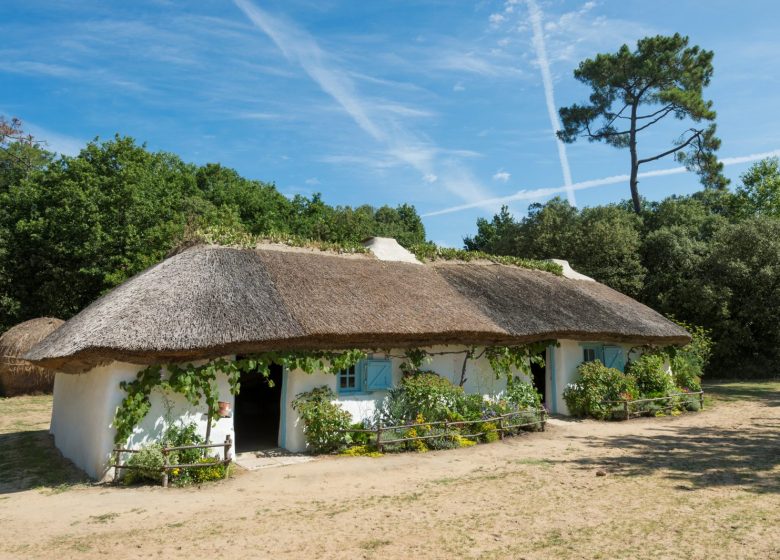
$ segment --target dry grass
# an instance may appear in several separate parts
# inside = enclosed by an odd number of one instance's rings
[[[182,557],[369,558],[778,558],[780,552],[780,382],[734,383],[711,385],[712,404],[704,413],[612,423],[552,421],[547,431],[468,449],[367,458],[331,457],[309,463],[242,474],[229,481],[188,489],[79,487],[60,495],[31,490],[0,495],[0,520],[7,538],[0,545],[0,556],[32,558]],[[45,420],[45,400],[0,401],[0,417],[5,422],[9,405],[35,432]],[[17,429],[4,422],[2,431]]]

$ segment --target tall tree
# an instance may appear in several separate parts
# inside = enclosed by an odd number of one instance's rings
[[[688,37],[677,35],[648,37],[638,41],[635,51],[624,45],[615,53],[599,54],[593,59],[584,60],[574,72],[575,78],[592,88],[588,104],[573,104],[559,110],[564,128],[556,133],[563,142],[572,143],[581,137],[606,143],[618,148],[628,148],[630,155],[630,187],[634,210],[640,214],[642,205],[638,188],[638,174],[641,165],[672,155],[689,169],[698,172],[705,186],[723,188],[727,183],[715,154],[721,143],[715,135],[715,114],[712,101],[703,99],[703,88],[709,85],[713,72],[713,52],[689,45]],[[638,135],[669,116],[692,124],[674,141],[673,148],[640,158],[638,148]]]

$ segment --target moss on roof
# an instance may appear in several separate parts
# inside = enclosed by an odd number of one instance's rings
[[[433,262],[439,260],[468,262],[479,261],[487,261],[499,264],[508,265],[533,270],[539,270],[562,276],[563,270],[559,264],[545,260],[529,259],[510,256],[503,256],[490,254],[479,251],[469,251],[461,249],[447,248],[428,243],[411,246],[410,250],[421,262]]]

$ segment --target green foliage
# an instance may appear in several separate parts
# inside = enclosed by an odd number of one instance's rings
[[[507,387],[505,391],[505,397],[507,401],[513,405],[513,410],[532,409],[538,409],[541,405],[541,396],[537,391],[532,384],[524,381],[518,377],[510,376],[507,380]]]
[[[649,398],[668,396],[676,392],[674,380],[665,367],[665,356],[662,354],[657,354],[645,353],[637,359],[626,364],[626,374],[634,377],[640,394]]]
[[[688,44],[688,38],[675,33],[673,36],[657,36],[640,39],[634,51],[624,44],[616,53],[598,54],[595,58],[582,61],[574,73],[575,78],[591,89],[589,103],[561,108],[560,113],[563,128],[557,135],[565,142],[573,142],[582,136],[590,141],[600,141],[617,148],[628,148],[630,152],[631,186],[634,210],[639,213],[642,209],[635,178],[640,166],[672,154],[689,168],[699,173],[703,184],[710,187],[725,187],[728,182],[721,174],[722,166],[714,155],[721,142],[715,135],[715,125],[701,126],[702,121],[714,122],[716,115],[711,102],[703,98],[703,89],[709,85],[713,72],[713,53]],[[637,152],[638,134],[667,117],[688,121],[684,132],[672,148],[640,159]]]
[[[680,348],[669,347],[664,351],[669,358],[675,382],[676,388],[696,392],[701,390],[701,377],[712,353],[712,340],[708,329],[698,326],[676,321],[691,334],[692,339],[690,343]]]
[[[496,263],[549,272],[558,275],[562,274],[561,266],[551,262],[510,256],[494,255],[482,252],[440,247],[430,243],[412,245],[409,249],[420,261],[453,260],[468,262],[478,260],[488,261]]]
[[[610,417],[614,408],[613,404],[604,404],[608,401],[616,401],[626,399],[632,400],[638,398],[640,393],[635,378],[630,375],[625,375],[617,369],[608,368],[597,360],[590,362],[586,362],[580,365],[577,370],[578,374],[577,380],[564,389],[563,397],[571,414],[578,416],[588,416],[598,419],[606,419]]]
[[[504,378],[510,379],[515,369],[526,375],[531,375],[531,364],[544,366],[544,359],[541,355],[548,346],[557,344],[554,341],[543,341],[524,345],[516,346],[493,346],[485,348],[485,355],[497,379]]]
[[[406,376],[402,379],[400,387],[391,388],[382,404],[377,410],[377,420],[386,425],[404,424],[414,421],[421,414],[426,420],[431,422],[449,420],[465,409],[465,394],[462,388],[452,384],[449,380],[434,373],[428,372],[421,372]]]
[[[484,422],[478,425],[479,431],[484,432],[482,436],[482,440],[486,443],[491,443],[497,441],[499,438],[498,428],[496,424],[492,422]]]
[[[163,365],[153,365],[141,370],[133,381],[122,381],[120,386],[127,394],[118,408],[114,418],[115,442],[119,446],[125,443],[135,427],[141,422],[151,408],[150,396],[153,389],[181,394],[195,407],[205,402],[210,421],[216,421],[219,416],[218,404],[219,395],[216,377],[218,373],[226,374],[232,395],[238,394],[240,387],[239,379],[242,372],[252,372],[265,378],[270,383],[270,368],[275,363],[290,371],[301,370],[309,374],[319,371],[330,374],[349,368],[366,357],[366,353],[358,350],[349,350],[341,352],[315,351],[269,352],[249,356],[239,360],[214,359],[197,366],[192,363],[166,365],[167,377],[162,375]]]
[[[351,415],[339,405],[332,402],[336,397],[335,393],[326,385],[305,393],[298,394],[292,403],[292,407],[299,414],[304,426],[304,433],[308,445],[314,453],[327,453],[335,451],[349,443],[347,434],[339,432],[350,429]]]
[[[109,289],[164,258],[167,253],[183,241],[193,239],[247,247],[260,239],[341,251],[362,252],[361,240],[372,235],[395,236],[403,246],[425,242],[425,234],[421,219],[413,207],[405,204],[395,207],[335,207],[325,204],[319,196],[286,198],[272,184],[249,180],[217,164],[194,166],[167,152],[152,152],[127,136],[88,143],[76,157],[64,156],[57,158],[16,133],[2,136],[0,144],[0,331],[26,319],[43,316],[71,317]]]
[[[122,480],[127,485],[143,482],[148,482],[159,483],[162,479],[162,468],[164,464],[164,457],[162,451],[162,445],[157,442],[142,447],[128,459],[127,465],[134,468],[128,469]]]
[[[672,196],[661,201],[646,204],[641,216],[632,215],[626,203],[578,211],[559,198],[531,206],[527,217],[516,220],[503,210],[494,220],[501,228],[480,221],[478,235],[464,240],[468,248],[536,258],[566,258],[575,269],[639,300],[660,312],[706,329],[711,335],[713,359],[706,364],[708,376],[737,377],[772,376],[780,367],[780,312],[780,219],[774,215],[774,189],[780,182],[780,165],[770,160],[757,163],[742,178],[743,183],[734,194],[724,190],[705,190],[689,196]],[[695,368],[685,375],[687,384],[700,374]],[[672,365],[681,371],[683,363],[678,359]]]
[[[222,463],[219,457],[203,457],[194,462],[204,465],[212,465],[210,466],[202,466],[186,469],[190,477],[192,482],[198,484],[206,482],[221,480],[225,478],[232,465],[226,465]]]
[[[735,212],[744,217],[761,216],[775,218],[780,218],[780,159],[774,157],[757,162],[745,173],[741,177],[742,184],[736,190],[734,201]]]

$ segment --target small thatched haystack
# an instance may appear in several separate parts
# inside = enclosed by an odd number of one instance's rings
[[[0,336],[0,396],[8,397],[25,394],[46,393],[52,393],[55,372],[35,365],[21,358],[24,354],[64,323],[61,319],[44,317],[30,320],[13,327]]]

